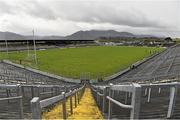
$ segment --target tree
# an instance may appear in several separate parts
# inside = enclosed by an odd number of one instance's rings
[[[171,37],[166,37],[164,40],[167,42],[172,42],[173,41]]]

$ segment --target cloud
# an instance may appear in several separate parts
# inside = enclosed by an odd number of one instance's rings
[[[62,3],[56,4],[56,6],[59,6],[59,10],[56,12],[55,12],[57,17],[58,16],[64,19],[72,21],[81,22],[92,23],[97,23],[101,24],[106,23],[110,23],[116,25],[124,25],[134,27],[165,27],[162,24],[162,22],[153,20],[153,19],[147,17],[144,13],[137,10],[133,10],[130,8],[118,8],[117,5],[113,4],[102,4],[102,2],[98,3],[90,2],[91,3],[84,2],[78,3],[78,4],[74,2],[71,3],[65,2]]]
[[[135,27],[164,27],[161,22],[162,21],[156,21],[152,19],[147,17],[144,13],[136,9],[129,8],[129,7],[124,9],[120,8],[118,8],[116,4],[112,4],[106,3],[108,4],[102,4],[102,2],[97,2],[97,3],[93,1],[87,2],[72,2],[66,1],[59,2],[57,1],[53,4],[46,2],[44,3],[37,1],[32,0],[28,1],[17,0],[19,4],[5,4],[7,3],[1,1],[4,8],[1,8],[2,11],[12,14],[26,14],[30,15],[34,17],[51,20],[55,20],[59,18],[71,21],[79,22],[96,23],[102,24],[103,23],[110,23],[116,25],[125,25]]]
[[[1,15],[4,14],[8,13],[12,13],[11,9],[9,9],[10,6],[5,2],[1,0],[0,3],[0,11]]]
[[[35,0],[9,0],[12,2],[8,2],[1,0],[0,1],[0,12],[5,14],[5,13],[13,15],[26,14],[37,18],[48,19],[56,19],[54,12],[46,6],[43,5],[39,2]]]
[[[22,7],[23,5],[22,10],[27,14],[29,14],[35,17],[41,17],[39,18],[49,19],[53,20],[57,18],[56,17],[54,13],[51,9],[49,9],[47,5],[45,6],[40,3],[41,2],[35,1],[32,1],[28,2],[23,2]],[[20,7],[21,9],[21,6]]]
[[[151,33],[162,34],[163,31],[171,33],[175,33],[179,34],[180,27],[180,19],[179,15],[178,10],[180,10],[180,6],[178,6],[179,0],[173,0],[171,1],[167,0],[163,1],[161,0],[151,1],[133,0],[135,1],[115,0],[111,1],[111,0],[74,0],[0,0],[0,30],[5,30],[17,32],[20,32],[35,28],[42,34],[58,34],[65,35],[79,30],[96,29],[114,29],[118,31],[128,31],[136,33],[143,33],[143,31],[147,33]]]

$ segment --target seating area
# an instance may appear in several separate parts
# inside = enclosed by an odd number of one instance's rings
[[[165,119],[169,118],[176,119],[180,119],[180,88],[179,78],[180,68],[180,45],[176,45],[169,48],[154,56],[150,57],[146,60],[141,63],[128,68],[123,72],[118,75],[117,74],[109,79],[100,83],[96,83],[92,85],[93,94],[100,109],[103,111],[105,118],[122,119],[129,119],[129,118],[133,119],[137,118],[146,119]],[[140,88],[140,92],[136,94],[134,93],[135,89],[131,87],[137,83]],[[133,103],[139,103],[137,106]],[[137,111],[132,111],[135,109]]]
[[[103,83],[105,84],[112,83],[117,84],[123,82],[149,82],[165,80],[170,79],[179,79],[180,71],[180,45],[176,45],[176,46],[171,47],[163,51],[158,55],[152,57],[147,60],[141,64],[137,65],[130,69],[124,74],[120,74],[120,75],[110,79],[106,80],[107,81]]]
[[[28,84],[49,84],[54,85],[52,84],[58,85],[56,84],[61,85],[61,84],[66,85],[67,83],[67,85],[71,84],[71,82],[64,80],[59,79],[55,77],[49,75],[45,75],[35,71],[38,71],[36,70],[31,69],[29,68],[30,69],[23,68],[21,65],[20,67],[15,65],[16,64],[10,64],[6,62],[2,61],[0,63],[0,83],[4,83],[8,84],[7,83]],[[73,84],[75,83],[73,82],[72,82]]]
[[[78,81],[74,82],[72,82],[69,80],[63,79],[59,79],[57,76],[41,72],[40,71],[26,68],[24,68],[15,64],[12,64],[5,61],[1,61],[0,64],[0,119],[5,119],[32,118],[32,116],[30,104],[31,99],[35,97],[39,97],[40,99],[41,100],[55,96],[59,95],[63,92],[68,92],[75,89],[80,87],[80,85]]]
[[[176,45],[167,49],[156,55],[150,57],[141,63],[129,68],[117,76],[99,83],[95,83],[90,85],[93,95],[97,104],[99,108],[103,114],[104,118],[111,119],[136,119],[140,118],[145,119],[164,119],[169,118],[180,119],[180,89],[179,77],[180,67],[180,45]],[[59,100],[63,101],[67,97],[74,95],[76,96],[76,92],[85,88],[78,80],[76,81],[47,73],[30,68],[26,68],[16,64],[5,61],[0,61],[0,106],[7,106],[5,107],[1,107],[0,112],[0,119],[7,118],[32,118],[32,110],[30,102],[32,99],[37,101],[34,104],[43,102],[43,100],[48,101],[48,105],[52,103],[53,104]],[[36,112],[34,112],[35,118],[39,118],[41,115],[36,116]],[[64,98],[61,92],[67,93]],[[38,96],[38,100],[34,98]],[[35,109],[39,109],[37,105]],[[67,116],[64,115],[66,119]],[[64,114],[67,112],[63,112]]]
[[[93,85],[92,88],[93,94],[97,104],[103,113],[106,119],[140,119],[165,119],[169,118],[176,119],[180,119],[180,87],[180,83],[175,82],[177,83],[169,83],[147,84],[140,84],[134,83],[130,84],[118,85],[112,85],[114,84],[103,86],[97,85]]]

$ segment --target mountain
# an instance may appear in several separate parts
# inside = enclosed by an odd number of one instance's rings
[[[164,38],[164,36],[160,36],[148,35],[144,34],[142,35],[136,35],[137,38]]]
[[[24,40],[33,39],[33,36],[29,36],[21,35],[16,33],[10,32],[0,32],[0,40]],[[51,40],[58,39],[66,39],[64,37],[60,36],[55,36],[51,35],[53,36],[35,36],[35,39],[41,40],[44,39],[49,39],[47,40],[51,39],[49,40],[53,39]]]
[[[66,37],[58,36],[53,36],[55,35],[49,36],[35,36],[35,39],[38,40],[48,39],[49,40],[62,40],[60,39],[65,40],[92,40],[97,39],[103,37],[113,37],[111,38],[116,37],[130,38],[134,37],[138,38],[151,37],[156,37],[152,35],[137,35],[127,32],[119,32],[112,30],[90,30],[88,31],[80,31],[76,32],[71,35],[65,36]],[[19,40],[24,40],[33,39],[33,36],[26,36],[18,34],[11,32],[0,32],[0,40],[14,40],[12,39]]]
[[[49,40],[53,39],[54,40],[65,39],[65,37],[61,36],[57,36],[53,35],[51,36],[44,36],[43,39],[51,39]]]
[[[46,39],[50,40],[54,40],[65,39],[65,38],[61,36],[57,36],[51,35],[53,36],[35,36],[35,39],[41,40],[45,39],[48,40]],[[25,36],[26,39],[33,39],[33,36]]]
[[[21,39],[19,40],[24,39],[26,38],[22,35],[16,34],[17,33],[7,32],[0,32],[0,40],[7,40],[18,39],[16,40]]]
[[[119,32],[112,30],[91,30],[89,31],[79,31],[75,33],[71,34],[73,35],[66,36],[66,39],[73,40],[83,39],[84,40],[90,40],[97,39],[101,37],[135,37],[135,35],[131,33],[127,32]]]

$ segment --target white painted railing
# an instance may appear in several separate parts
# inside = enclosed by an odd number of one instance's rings
[[[169,104],[167,112],[167,118],[171,118],[173,115],[177,95],[177,91],[180,86],[180,83],[176,82],[172,82],[174,83],[169,83],[151,84],[139,84],[135,83],[127,85],[115,85],[111,84],[108,86],[104,86],[92,85],[92,89],[95,94],[95,97],[98,105],[99,103],[99,106],[101,102],[103,103],[102,106],[102,111],[104,114],[107,108],[108,110],[108,119],[111,119],[112,111],[112,103],[113,103],[124,109],[128,109],[131,111],[130,118],[131,119],[138,119],[139,117],[141,98],[141,93],[147,95],[147,102],[150,102],[151,98],[151,94],[152,89],[157,88],[158,88],[158,91],[157,91],[160,95],[162,87],[164,89],[170,89],[169,102]],[[113,92],[116,91],[122,91],[130,94],[131,96],[132,94],[131,100],[131,104],[129,105],[124,104],[113,98]],[[110,101],[108,102],[109,106],[107,106],[107,101]],[[100,91],[103,91],[103,93],[98,92]],[[104,99],[99,99],[102,97]],[[121,114],[120,112],[119,114]],[[110,94],[107,94],[108,93]],[[103,101],[100,101],[101,100]]]
[[[77,103],[79,103],[81,95],[82,96],[85,86],[83,86],[79,88],[74,90],[67,93],[64,92],[60,95],[45,99],[40,101],[39,97],[34,97],[31,101],[31,106],[32,118],[35,119],[41,119],[41,114],[42,108],[44,108],[54,104],[58,102],[62,102],[62,107],[63,109],[62,108],[63,119],[67,119],[66,101],[66,100],[69,96],[70,100],[70,111],[72,115],[73,113],[73,105],[72,98],[74,95],[75,99],[74,100],[75,104],[75,108],[77,105]]]
[[[170,89],[170,93],[169,97],[170,101],[169,99],[169,105],[167,114],[167,118],[171,118],[173,115],[174,110],[175,106],[176,99],[177,95],[177,91],[180,86],[180,83],[176,82],[172,82],[174,83],[169,83],[153,84],[144,84],[140,85],[143,86],[141,87],[145,89],[145,94],[148,94],[147,96],[148,96],[147,102],[150,102],[151,96],[151,92],[153,88],[159,88],[158,93],[160,93],[162,88],[166,89]],[[147,92],[148,90],[148,93]]]
[[[6,85],[0,84],[0,89],[6,89],[7,95],[7,97],[5,98],[0,98],[0,102],[3,101],[8,101],[8,104],[10,100],[18,100],[19,112],[19,118],[22,119],[24,118],[23,105],[23,99],[22,95],[21,86],[19,85],[8,85],[4,84]],[[11,97],[9,97],[9,91],[8,93],[7,89],[16,89],[16,92],[17,96]]]
[[[6,101],[9,103],[4,105],[9,105],[10,101],[16,100],[19,102],[17,102],[19,113],[19,118],[23,119],[24,118],[23,105],[23,99],[26,99],[26,97],[32,97],[32,98],[36,96],[37,97],[38,97],[40,101],[40,98],[45,97],[44,95],[46,95],[47,98],[47,94],[50,94],[51,97],[57,95],[63,91],[68,91],[66,90],[71,89],[73,90],[78,88],[80,86],[76,85],[63,86],[57,85],[28,85],[12,84],[0,84],[0,87],[1,91],[5,90],[5,93],[2,94],[6,95],[6,98],[0,98],[0,102],[2,101]],[[13,97],[12,95],[13,92]],[[27,91],[28,89],[28,93]],[[73,91],[72,93],[74,93]],[[68,95],[67,93],[66,95]],[[9,116],[11,116],[10,114]],[[48,96],[49,98],[49,95]],[[42,103],[43,105],[43,102]],[[3,110],[3,107],[2,108]]]
[[[17,96],[15,97],[1,98],[0,97],[0,102],[3,101],[17,100],[18,100],[18,105],[19,109],[18,107],[19,111],[19,118],[22,119],[24,118],[23,105],[23,103],[22,96]]]

